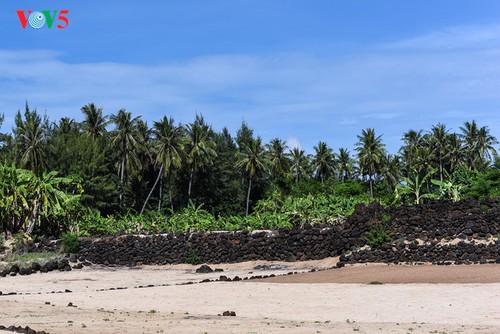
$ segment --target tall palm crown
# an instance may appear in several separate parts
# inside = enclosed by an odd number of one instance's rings
[[[36,109],[32,111],[29,108],[28,104],[26,103],[24,115],[24,121],[19,110],[14,120],[16,126],[14,130],[15,140],[21,154],[21,164],[26,167],[32,170],[35,174],[39,175],[44,164],[46,140],[45,135],[46,126],[42,121],[41,116],[37,114]]]
[[[431,135],[430,142],[432,146],[433,151],[438,161],[439,169],[440,181],[443,181],[443,160],[445,153],[446,148],[448,131],[445,124],[439,123],[436,125],[432,126],[430,134]]]
[[[382,141],[381,136],[376,137],[374,128],[369,128],[365,130],[362,130],[362,134],[357,136],[359,141],[356,143],[359,163],[363,175],[369,175],[370,190],[370,194],[373,198],[373,178],[379,171],[382,160],[386,153],[385,146]]]
[[[180,168],[182,165],[182,161],[184,154],[184,145],[186,141],[184,134],[184,128],[181,126],[176,126],[172,117],[168,118],[165,115],[160,122],[154,122],[153,127],[153,132],[155,139],[153,146],[153,150],[156,155],[155,162],[160,168],[155,182],[142,208],[141,212],[143,212],[152,193],[163,176],[169,176],[172,168]],[[161,187],[160,185],[159,208],[161,210]]]
[[[404,143],[400,150],[402,157],[405,162],[407,174],[411,174],[414,170],[419,170],[421,167],[421,161],[423,154],[423,149],[426,145],[426,139],[423,134],[421,130],[417,131],[413,130],[410,130],[403,134],[402,139]]]
[[[348,149],[344,148],[340,148],[337,156],[337,160],[338,172],[340,176],[342,182],[348,179],[352,178],[354,169],[354,162],[350,155],[350,153]]]
[[[281,177],[285,176],[288,172],[289,168],[289,160],[286,153],[285,153],[288,148],[285,142],[278,138],[273,138],[270,143],[266,145],[268,152],[270,166],[271,172],[274,177]]]
[[[77,133],[79,130],[79,126],[78,124],[74,119],[66,117],[62,117],[64,118],[61,118],[58,124],[55,124],[55,132],[57,135],[61,135],[63,136]]]
[[[147,123],[139,119],[137,123],[137,138],[140,144],[136,152],[137,158],[144,171],[148,166],[151,166],[153,158],[151,153],[153,143],[152,139],[153,131],[149,128]]]
[[[399,155],[386,154],[383,159],[380,173],[387,183],[390,189],[395,190],[397,185],[398,185],[401,178],[402,165],[401,158]]]
[[[264,147],[262,146],[262,142],[260,137],[255,138],[250,138],[248,143],[242,145],[242,150],[238,154],[238,159],[236,167],[241,169],[248,175],[249,183],[247,194],[246,215],[248,215],[249,211],[249,204],[252,181],[255,177],[262,174],[266,172],[267,170]]]
[[[103,116],[103,111],[102,107],[96,108],[95,103],[89,103],[80,109],[84,115],[85,119],[82,123],[83,131],[88,135],[95,140],[98,138],[103,136],[106,132],[106,127],[109,123],[107,119],[107,116]]]
[[[210,138],[212,130],[209,125],[206,124],[202,116],[197,115],[195,121],[187,126],[188,139],[185,147],[186,149],[187,161],[190,167],[190,178],[188,190],[188,198],[190,198],[193,179],[194,174],[206,164],[211,164],[213,160],[217,155],[215,149],[215,142]]]
[[[324,142],[320,141],[317,146],[314,147],[315,152],[314,156],[312,160],[312,166],[314,170],[316,177],[321,180],[321,182],[334,175],[335,165],[334,153],[330,147]]]
[[[477,142],[476,149],[478,157],[479,162],[476,168],[482,170],[486,169],[488,163],[496,153],[496,151],[493,145],[498,143],[497,139],[492,135],[491,135],[488,127],[484,126],[479,129],[477,138]]]
[[[446,153],[444,157],[450,173],[452,173],[458,165],[464,163],[466,158],[465,157],[465,149],[462,142],[460,138],[456,133],[452,133],[447,135],[446,140]]]
[[[182,160],[184,151],[183,151],[186,140],[184,133],[184,129],[180,126],[175,126],[173,117],[167,118],[165,115],[160,122],[154,122],[153,131],[156,139],[153,147],[156,154],[156,162],[159,166],[163,165],[165,169],[165,176],[171,168],[171,167],[180,168],[182,164]]]
[[[297,147],[294,147],[289,153],[291,160],[291,164],[290,168],[293,173],[296,177],[296,182],[298,182],[299,178],[302,177],[307,177],[308,173],[309,162],[307,156],[305,155],[305,151]]]
[[[496,138],[490,134],[489,128],[485,126],[479,128],[474,120],[471,122],[465,122],[463,126],[459,129],[463,132],[460,136],[464,143],[466,159],[470,169],[481,170],[487,166],[487,160],[491,158],[490,152],[495,152],[493,145],[497,143]]]
[[[138,123],[140,119],[140,116],[133,118],[130,112],[125,111],[125,109],[121,109],[117,114],[111,116],[111,121],[116,125],[116,129],[113,132],[111,138],[111,143],[118,149],[120,158],[119,175],[120,173],[120,205],[123,201],[123,190],[125,181],[133,168],[133,167],[137,166],[137,158],[136,151],[140,148],[141,144],[138,129]]]

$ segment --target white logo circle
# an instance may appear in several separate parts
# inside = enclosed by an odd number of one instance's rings
[[[46,21],[46,19],[44,15],[40,12],[32,12],[29,16],[28,20],[31,27],[35,29],[38,29],[44,26]]]

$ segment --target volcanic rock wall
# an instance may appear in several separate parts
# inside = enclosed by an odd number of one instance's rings
[[[455,203],[445,202],[438,202],[422,205],[384,208],[375,202],[367,206],[358,205],[353,213],[342,226],[328,227],[283,228],[276,231],[257,231],[215,232],[183,234],[126,235],[82,239],[81,255],[95,263],[125,265],[148,264],[168,264],[200,261],[209,263],[238,262],[252,260],[266,260],[289,261],[317,259],[341,255],[341,264],[359,262],[427,262],[454,261],[458,263],[479,262],[493,262],[500,257],[500,243],[497,238],[500,228],[500,202],[496,200],[478,201],[472,199]],[[364,236],[380,223],[392,234],[392,241],[375,249],[367,248]]]
[[[83,240],[81,254],[87,259],[95,263],[127,265],[142,264],[168,264],[201,261],[209,263],[238,262],[253,260],[274,260],[291,261],[311,259],[321,259],[327,257],[340,255],[345,246],[339,233],[334,229],[321,229],[317,228],[297,229],[281,229],[277,231],[264,231],[250,232],[246,231],[181,234],[129,235]]]

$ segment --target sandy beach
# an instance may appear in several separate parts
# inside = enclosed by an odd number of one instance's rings
[[[341,269],[323,270],[335,266],[336,258],[322,260],[291,263],[275,262],[248,262],[236,264],[210,265],[224,271],[205,274],[194,273],[197,266],[188,265],[125,267],[104,267],[94,266],[78,270],[0,279],[0,325],[26,326],[53,333],[323,333],[500,333],[500,265],[438,266],[427,265],[411,266],[381,264],[348,266]],[[282,276],[260,280],[197,283],[207,279],[216,280],[222,275],[231,279],[270,274]],[[237,316],[221,316],[226,311],[234,311]],[[303,274],[285,275],[290,272],[308,272]],[[321,270],[310,274],[311,269]]]

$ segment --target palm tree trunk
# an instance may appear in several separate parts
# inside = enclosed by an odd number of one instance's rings
[[[248,216],[249,212],[249,205],[251,189],[252,179],[250,176],[249,181],[249,183],[247,195],[246,206],[246,216]]]
[[[171,207],[171,211],[174,212],[173,200],[173,196],[171,186],[169,183],[169,194]]]
[[[161,177],[163,169],[163,163],[160,168],[160,170],[154,184],[147,197],[144,203],[140,212],[140,215],[142,215],[143,211],[144,211],[147,204],[157,184]]]
[[[193,178],[194,171],[192,170],[191,170],[189,183],[188,192],[188,200],[190,199],[191,195],[192,182]]]
[[[39,204],[39,199],[37,198],[36,197],[33,203],[33,207],[32,216],[30,217],[28,225],[26,229],[26,233],[29,235],[31,234],[34,228],[38,214]]]
[[[172,189],[171,174],[171,164],[169,167],[168,175],[168,179],[169,195],[171,207],[172,213],[174,212],[173,199]]]
[[[122,207],[123,198],[124,178],[124,173],[125,159],[123,158],[121,163],[120,180],[120,184],[119,201],[119,205],[121,209]]]
[[[372,176],[370,173],[369,178],[370,191],[370,195],[373,199],[373,181]]]
[[[158,212],[161,212],[162,203],[163,195],[163,178],[160,178],[159,192],[158,207]]]
[[[443,182],[443,171],[442,156],[440,151],[439,156],[439,169],[440,177],[440,181]]]

